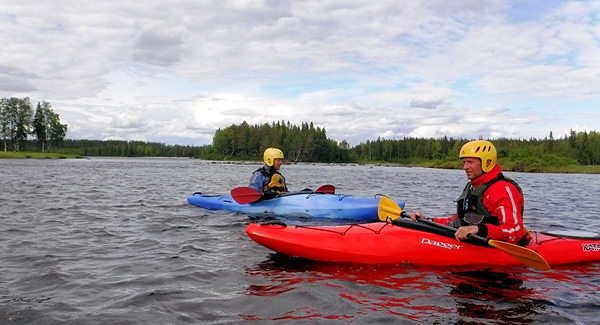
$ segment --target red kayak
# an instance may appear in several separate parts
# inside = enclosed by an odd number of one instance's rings
[[[417,222],[396,220],[397,224],[378,222],[362,224],[329,226],[293,226],[250,223],[245,231],[252,240],[274,251],[287,255],[328,262],[345,262],[369,264],[405,264],[441,266],[488,265],[500,266],[523,265],[519,260],[500,249],[463,242],[456,241],[450,233],[444,233],[439,229]],[[550,266],[556,265],[595,261],[600,260],[600,235],[592,232],[571,231],[555,232],[531,232],[532,239],[526,247],[542,256]]]

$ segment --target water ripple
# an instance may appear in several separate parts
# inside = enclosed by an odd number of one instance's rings
[[[250,174],[259,164],[233,164],[184,159],[93,158],[81,160],[0,160],[4,183],[0,190],[2,209],[0,216],[0,324],[236,324],[249,322],[302,323],[482,323],[486,324],[595,323],[600,305],[600,263],[566,266],[542,273],[523,267],[493,269],[427,268],[405,265],[368,266],[363,265],[320,263],[275,254],[251,241],[243,231],[250,220],[243,215],[202,209],[186,204],[187,195],[197,191],[209,194],[227,193],[233,187],[246,186]],[[363,196],[385,195],[405,199],[407,210],[421,210],[431,216],[453,214],[454,202],[466,182],[463,171],[358,165],[297,164],[282,167],[291,189],[314,188],[326,183],[335,184],[338,193]],[[523,187],[526,199],[526,227],[533,229],[600,229],[596,198],[600,193],[600,175],[579,175],[507,173]]]

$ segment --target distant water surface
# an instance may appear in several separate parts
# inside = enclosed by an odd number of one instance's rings
[[[235,187],[246,186],[251,172],[259,167],[258,163],[231,164],[190,159],[142,158],[92,158],[75,160],[0,160],[0,324],[178,324],[313,323],[396,324],[400,323],[555,324],[597,324],[600,307],[600,263],[564,266],[544,273],[525,267],[503,268],[428,268],[406,265],[366,265],[321,263],[278,255],[251,241],[243,232],[250,219],[242,215],[219,211],[209,211],[187,204],[186,197],[196,191],[211,194],[223,194]],[[421,210],[431,217],[450,214],[466,181],[464,171],[358,165],[295,164],[282,166],[291,191],[333,183],[338,193],[366,196],[381,194],[406,200],[406,210]],[[600,175],[506,173],[522,186],[526,199],[526,226],[534,230],[569,229],[600,231],[598,200],[600,193]]]

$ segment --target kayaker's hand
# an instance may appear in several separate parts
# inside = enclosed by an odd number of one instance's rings
[[[411,220],[416,221],[417,221],[417,218],[423,219],[425,218],[424,214],[420,211],[418,211],[410,214],[410,216]]]
[[[467,239],[468,235],[471,234],[477,234],[478,232],[478,226],[476,225],[471,225],[469,226],[465,226],[459,227],[455,233],[455,237],[458,241],[462,241],[466,239]]]
[[[268,190],[264,191],[263,190],[262,197],[264,200],[271,199],[277,196],[279,194],[273,189],[266,189]]]

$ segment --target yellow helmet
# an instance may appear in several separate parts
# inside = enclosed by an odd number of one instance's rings
[[[475,141],[471,141],[463,145],[460,151],[459,158],[471,157],[472,158],[479,158],[482,162],[481,166],[483,171],[486,172],[490,171],[497,163],[497,153],[496,149],[492,143],[488,141],[482,140],[477,140]]]
[[[270,167],[271,166],[273,166],[274,160],[274,159],[279,158],[283,159],[284,158],[284,154],[283,153],[280,149],[276,148],[267,148],[264,152],[263,159],[266,165]]]

